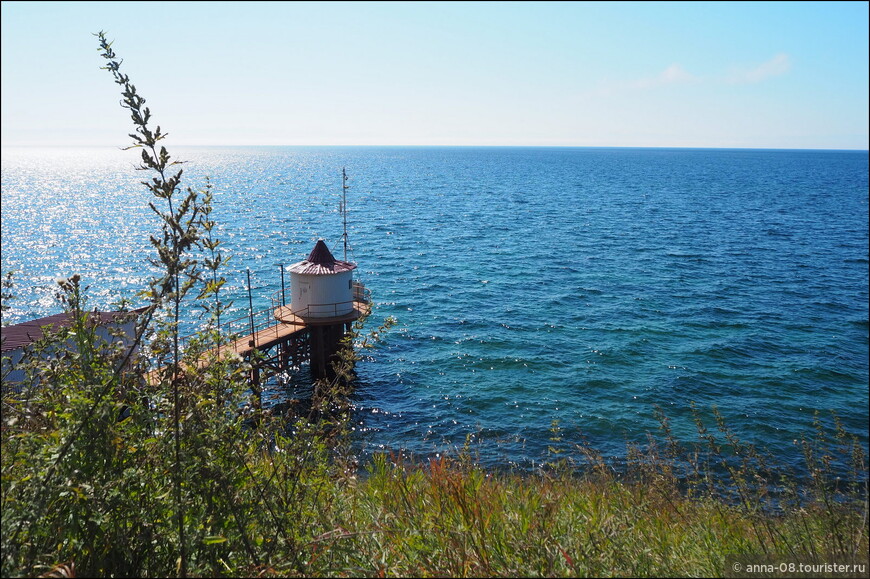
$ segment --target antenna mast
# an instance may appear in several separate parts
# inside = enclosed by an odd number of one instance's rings
[[[343,230],[344,261],[347,261],[347,248],[348,244],[347,223],[347,207],[346,194],[349,187],[347,183],[348,178],[346,174],[345,167],[342,170],[342,200]]]

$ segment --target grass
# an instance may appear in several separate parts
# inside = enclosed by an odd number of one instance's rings
[[[727,574],[726,559],[739,555],[777,555],[805,561],[867,562],[866,485],[863,497],[826,490],[832,501],[809,497],[804,491],[782,489],[775,509],[768,501],[767,491],[744,486],[737,502],[726,501],[715,492],[688,494],[686,480],[674,476],[673,467],[656,455],[647,455],[642,467],[630,467],[618,473],[587,448],[577,451],[593,468],[578,473],[567,459],[536,475],[492,474],[469,462],[440,458],[418,465],[391,454],[374,457],[368,476],[337,487],[317,533],[306,543],[310,554],[304,574],[340,576],[639,576],[722,576]],[[283,575],[300,571],[277,564],[268,571]]]
[[[290,436],[281,428],[284,418],[265,415],[254,423],[221,411],[211,397],[185,389],[184,498],[189,575],[199,576],[573,576],[726,576],[728,557],[773,555],[809,561],[865,562],[868,548],[867,467],[860,445],[839,429],[827,437],[820,421],[814,436],[804,441],[808,470],[804,485],[767,464],[758,452],[741,444],[713,410],[714,432],[706,431],[698,411],[699,443],[691,447],[671,439],[665,417],[661,437],[627,449],[627,461],[617,469],[581,441],[536,473],[488,472],[473,461],[468,446],[455,456],[417,462],[397,454],[378,454],[360,471],[347,453],[345,405],[326,399],[316,422],[299,417]],[[114,421],[117,403],[97,404],[99,418],[59,463],[56,456],[85,412],[93,412],[93,401],[79,388],[65,388],[57,399],[35,394],[29,401],[4,399],[3,460],[3,576],[177,575],[178,569],[172,482],[171,437],[150,421]],[[835,456],[849,458],[854,477],[837,480],[832,466]],[[39,398],[42,412],[24,416]],[[46,412],[48,405],[62,403],[67,409]]]

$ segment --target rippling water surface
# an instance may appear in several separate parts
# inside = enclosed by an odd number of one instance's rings
[[[658,426],[652,408],[662,406],[678,436],[695,440],[690,403],[704,410],[716,405],[737,433],[790,461],[797,457],[796,439],[811,428],[814,412],[835,410],[846,428],[868,442],[868,157],[867,152],[546,148],[177,148],[174,152],[185,161],[185,183],[198,188],[208,174],[215,186],[219,235],[233,256],[226,273],[240,316],[247,305],[245,270],[251,268],[257,310],[280,285],[279,263],[290,264],[305,258],[318,237],[324,237],[339,259],[341,168],[349,172],[350,242],[360,278],[372,291],[376,305],[368,327],[394,315],[399,323],[360,365],[356,401],[359,444],[367,451],[389,448],[424,454],[452,451],[472,435],[483,461],[528,465],[545,458],[553,421],[558,421],[564,441],[586,440],[614,455]],[[89,284],[92,306],[107,307],[120,297],[133,298],[148,278],[149,234],[158,228],[132,151],[4,149],[2,171],[2,268],[16,270],[17,298],[3,321],[18,322],[60,311],[53,297],[54,278],[80,273]],[[295,394],[276,386],[268,396],[279,401]]]

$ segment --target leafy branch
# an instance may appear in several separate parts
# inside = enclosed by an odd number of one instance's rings
[[[211,184],[207,183],[204,193],[191,188],[181,189],[182,168],[173,169],[182,163],[173,159],[161,142],[167,136],[158,125],[153,131],[150,127],[151,112],[127,75],[121,72],[121,64],[104,32],[100,31],[98,35],[101,55],[107,62],[103,69],[108,70],[122,90],[121,106],[129,111],[135,132],[129,134],[133,143],[124,150],[141,148],[141,162],[136,169],[152,172],[152,179],[141,182],[157,199],[165,202],[165,209],[160,209],[153,200],[148,205],[161,220],[160,235],[149,237],[158,257],[150,262],[162,270],[163,274],[149,281],[150,292],[146,292],[152,303],[152,310],[162,310],[159,327],[152,345],[152,353],[156,356],[160,383],[171,385],[172,397],[175,464],[175,494],[180,552],[179,573],[186,576],[187,558],[182,492],[181,417],[180,383],[182,378],[180,337],[179,333],[182,303],[193,287],[201,283],[208,283],[200,297],[217,293],[224,280],[218,280],[216,272],[224,260],[215,251],[219,243],[210,234],[215,223],[209,218],[212,208]],[[213,273],[210,282],[204,282],[201,265],[193,252],[209,248],[211,255],[206,265]],[[217,316],[220,311],[220,303],[217,299]],[[203,241],[203,231],[208,237]]]

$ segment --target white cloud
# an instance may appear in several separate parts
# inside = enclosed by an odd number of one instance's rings
[[[728,76],[727,81],[733,84],[737,84],[758,83],[768,78],[785,74],[791,67],[790,57],[784,53],[779,53],[769,60],[761,64],[749,69],[741,68],[734,68]]]
[[[652,88],[665,85],[687,82],[694,80],[694,76],[689,73],[678,64],[672,64],[658,75],[650,78],[643,78],[629,85],[633,88],[641,89]]]
[[[601,97],[607,97],[621,93],[649,90],[670,85],[695,83],[724,82],[731,84],[748,84],[761,82],[769,78],[785,74],[791,67],[791,61],[789,55],[781,53],[760,64],[750,67],[732,67],[729,72],[714,76],[700,77],[692,74],[676,63],[672,64],[655,76],[644,77],[631,81],[603,82],[594,93]]]
[[[676,63],[669,66],[659,74],[651,77],[645,77],[631,81],[604,82],[600,84],[595,92],[597,95],[605,97],[620,93],[651,89],[667,85],[690,82],[697,80],[695,76],[688,72]]]

